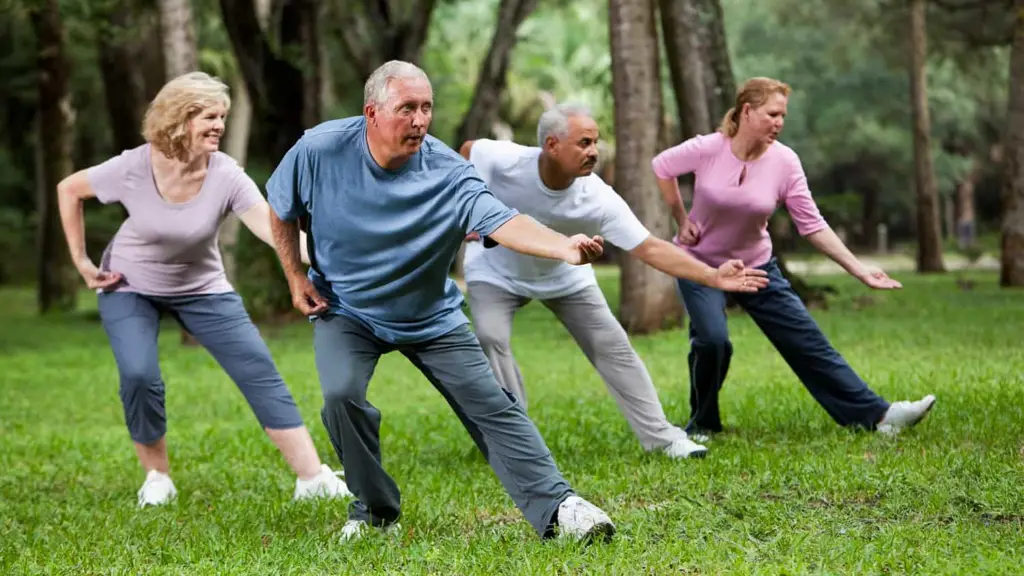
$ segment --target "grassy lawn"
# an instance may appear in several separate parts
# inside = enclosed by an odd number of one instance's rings
[[[846,279],[829,279],[843,290],[827,311],[814,312],[829,337],[876,390],[891,400],[936,393],[939,402],[924,424],[895,439],[841,429],[818,407],[749,319],[737,313],[729,321],[736,353],[721,401],[729,433],[713,442],[705,460],[675,461],[642,452],[595,372],[547,310],[533,303],[517,317],[514,346],[530,392],[531,412],[566,476],[579,492],[610,512],[620,531],[611,545],[584,546],[537,539],[435,390],[398,354],[384,358],[370,389],[370,400],[382,410],[384,462],[403,490],[404,513],[401,532],[342,546],[336,538],[347,516],[341,503],[290,503],[293,476],[259,428],[233,384],[202,349],[182,348],[170,322],[161,341],[164,376],[168,386],[169,444],[179,498],[165,509],[136,510],[134,494],[143,479],[121,419],[115,367],[103,331],[89,311],[74,318],[39,318],[14,306],[33,302],[31,292],[3,290],[0,329],[0,573],[151,574],[561,573],[914,574],[1020,573],[1024,552],[1024,293],[998,290],[993,274],[976,272],[974,290],[959,289],[952,276],[920,278],[899,274],[907,289],[898,293],[871,293]],[[319,418],[320,398],[307,323],[263,330],[326,461],[338,466]],[[678,330],[633,340],[655,379],[669,417],[680,421],[687,413],[685,333]],[[601,275],[609,301],[617,301],[615,276]],[[87,294],[82,308],[95,307]]]

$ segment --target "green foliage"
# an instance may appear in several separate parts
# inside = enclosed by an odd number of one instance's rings
[[[1024,314],[1024,300],[997,288],[995,274],[974,272],[974,290],[961,290],[952,277],[902,277],[903,292],[870,292],[847,278],[834,279],[845,296],[814,316],[826,334],[871,386],[891,401],[935,393],[939,401],[925,422],[896,439],[841,429],[821,410],[748,316],[731,314],[728,324],[736,355],[720,400],[728,433],[713,441],[704,461],[675,461],[642,450],[590,363],[547,309],[533,302],[518,314],[512,340],[530,396],[530,413],[568,481],[579,493],[607,510],[620,530],[612,544],[587,546],[541,541],[532,533],[442,397],[399,353],[381,358],[367,397],[382,412],[382,461],[402,490],[402,529],[394,535],[347,544],[337,541],[347,514],[346,503],[292,503],[293,476],[227,375],[202,347],[181,347],[177,328],[168,320],[160,340],[161,370],[167,385],[168,446],[179,498],[167,508],[137,510],[134,495],[144,478],[123,424],[115,363],[101,327],[94,320],[37,318],[30,311],[30,292],[0,291],[0,371],[5,379],[0,404],[1,573],[277,574],[1011,574],[1019,572],[1024,548],[1021,423],[1024,419],[1024,359],[1014,318]],[[339,466],[318,414],[322,404],[308,323],[261,328],[325,463]],[[669,418],[677,423],[688,412],[685,330],[632,340],[651,373]],[[601,277],[608,301],[617,302],[615,277]]]

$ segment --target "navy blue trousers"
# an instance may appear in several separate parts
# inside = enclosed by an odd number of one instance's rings
[[[753,294],[733,293],[732,297],[750,316],[778,351],[809,392],[838,424],[873,429],[889,407],[889,403],[870,389],[830,343],[780,270],[774,258],[760,268],[767,272],[770,282],[767,288]],[[688,430],[718,432],[722,430],[718,398],[729,368],[733,350],[728,334],[726,319],[726,296],[724,292],[680,278],[678,286],[691,323],[689,331],[691,346],[688,356],[691,412]]]

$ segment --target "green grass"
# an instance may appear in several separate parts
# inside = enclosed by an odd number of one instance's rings
[[[843,278],[834,281],[843,291],[827,310],[814,313],[829,337],[876,390],[891,400],[935,393],[939,402],[924,424],[895,439],[838,428],[811,398],[748,318],[738,314],[729,319],[736,352],[722,399],[724,419],[733,432],[713,442],[707,460],[677,461],[642,452],[593,369],[545,308],[531,303],[516,320],[514,344],[531,396],[531,413],[572,486],[610,513],[620,529],[612,544],[588,546],[536,539],[439,395],[398,355],[384,357],[370,389],[370,400],[383,411],[383,462],[403,489],[402,531],[342,546],[337,537],[347,515],[342,504],[289,502],[294,478],[256,423],[237,390],[203,350],[182,348],[170,323],[160,344],[168,388],[169,444],[179,500],[164,509],[136,510],[134,497],[142,476],[123,426],[115,367],[103,331],[90,313],[71,318],[35,318],[28,292],[6,290],[0,321],[0,572],[97,574],[612,573],[616,574],[721,573],[756,574],[1019,573],[1024,554],[1024,293],[998,290],[994,274],[974,273],[975,289],[958,289],[952,275],[921,278],[902,274],[905,291],[873,294]],[[320,399],[307,324],[263,330],[327,462],[338,465],[319,419]],[[681,420],[687,412],[685,334],[674,331],[633,339],[655,380],[670,419]],[[601,275],[609,301],[617,301],[615,276]]]

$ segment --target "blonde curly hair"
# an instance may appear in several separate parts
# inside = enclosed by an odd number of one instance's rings
[[[228,86],[218,78],[202,72],[190,72],[174,78],[165,84],[148,107],[143,121],[142,134],[145,140],[167,157],[187,162],[191,144],[189,124],[192,119],[205,109],[217,105],[222,105],[229,110],[231,103]]]

